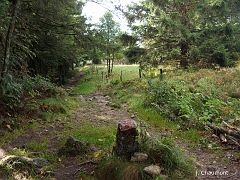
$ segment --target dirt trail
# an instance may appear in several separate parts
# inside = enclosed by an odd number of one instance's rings
[[[91,122],[95,126],[111,126],[117,129],[117,125],[119,120],[127,119],[135,117],[131,113],[126,110],[127,106],[123,104],[119,108],[119,104],[111,103],[111,97],[107,95],[103,94],[90,94],[88,95],[77,95],[78,98],[81,105],[73,114],[70,122],[60,118],[53,120],[45,120],[39,119],[33,120],[38,123],[38,126],[33,129],[24,131],[18,136],[7,142],[0,148],[4,150],[0,152],[0,159],[14,149],[20,149],[28,151],[34,153],[38,156],[38,152],[32,152],[27,145],[32,142],[41,143],[46,139],[48,139],[48,141],[46,153],[57,153],[59,146],[60,142],[64,141],[67,139],[62,139],[60,135],[64,133],[64,128],[67,126],[81,126],[85,123]],[[47,172],[47,174],[42,174],[42,176],[50,175],[52,180],[73,180],[78,179],[78,174],[81,172],[92,174],[94,173],[94,170],[97,165],[94,161],[90,161],[82,160],[85,158],[78,156],[76,157],[68,157],[58,160],[59,168],[52,171]],[[81,72],[80,74],[71,79],[69,83],[65,88],[68,90],[75,86],[83,75]],[[6,179],[6,177],[0,175],[0,179]],[[29,121],[30,125],[32,122],[30,119]]]
[[[132,118],[137,120],[137,113],[128,110],[127,104],[122,104],[120,108],[115,108],[120,105],[112,103],[110,95],[105,94],[92,94],[88,95],[78,95],[79,103],[84,104],[73,113],[71,123],[76,126],[80,126],[86,123],[92,122],[96,126],[112,126],[113,128],[117,128],[117,124],[119,120],[128,119]],[[200,149],[192,150],[184,143],[178,141],[178,145],[184,148],[189,155],[196,158],[196,175],[195,179],[212,179],[216,180],[225,179],[240,179],[240,158],[234,156],[234,152],[239,150],[230,145],[225,148],[229,148],[224,155],[224,157],[216,157],[211,152]],[[12,142],[6,142],[2,148],[7,152],[11,151],[14,148],[28,148],[27,144],[31,142],[40,142],[46,137],[49,141],[46,152],[56,153],[59,148],[59,143],[64,140],[58,135],[64,133],[64,128],[67,124],[64,119],[60,119],[45,121],[38,119],[39,126],[32,130],[27,130],[17,137],[13,138]],[[89,161],[85,162],[80,156],[58,160],[59,167],[52,171],[47,172],[47,175],[50,175],[52,180],[73,180],[78,179],[78,173],[83,172],[90,174],[94,174],[94,170],[98,165],[93,161]],[[76,85],[76,84],[83,74],[80,74],[73,78],[66,87],[68,89]],[[228,162],[222,162],[223,159],[228,159]],[[5,178],[0,175],[0,180]],[[44,124],[48,123],[48,125]]]

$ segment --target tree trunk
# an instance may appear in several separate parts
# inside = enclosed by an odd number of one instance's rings
[[[2,69],[0,69],[1,70],[0,75],[0,84],[2,84],[2,79],[5,75],[7,73],[9,64],[10,57],[11,41],[13,36],[14,28],[15,30],[15,25],[17,17],[17,15],[20,5],[20,0],[14,0],[12,3],[12,11],[11,20],[8,29],[6,37],[5,45],[4,54],[2,65]]]
[[[110,59],[106,60],[108,61],[107,65],[108,64],[107,70],[108,68],[108,78],[110,76],[111,70],[111,64]]]
[[[111,74],[113,72],[113,68],[114,58],[114,54],[113,52],[113,56],[111,68]]]
[[[188,49],[189,49],[188,42],[186,41],[182,41],[180,44],[181,53],[181,57],[180,66],[184,68],[186,68],[188,65],[187,57]]]

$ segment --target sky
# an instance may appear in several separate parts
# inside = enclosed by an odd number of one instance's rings
[[[86,16],[87,17],[92,19],[87,22],[95,24],[99,22],[99,18],[101,18],[104,14],[104,13],[108,11],[109,8],[112,13],[113,13],[115,21],[120,23],[122,32],[123,31],[129,31],[129,29],[127,26],[127,22],[124,18],[119,15],[117,17],[117,14],[119,14],[114,8],[112,4],[105,0],[102,0],[102,5],[100,6],[99,4],[91,2],[87,2],[83,9],[82,15]],[[113,0],[113,2],[117,4],[126,5],[132,2],[136,2],[135,3],[139,2],[139,0]]]

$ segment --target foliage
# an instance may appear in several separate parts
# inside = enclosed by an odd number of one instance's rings
[[[128,49],[124,51],[125,56],[127,57],[130,64],[137,63],[137,62],[141,62],[142,59],[141,58],[145,53],[146,55],[145,49],[137,47],[129,47]]]
[[[80,1],[77,5],[76,1],[67,1],[69,2],[51,0],[47,3],[39,1],[33,4],[29,7],[31,11],[26,13],[31,15],[31,21],[35,22],[34,25],[41,27],[33,31],[28,31],[37,37],[36,41],[31,45],[33,45],[32,50],[35,52],[36,56],[35,58],[28,59],[29,68],[32,75],[40,74],[44,76],[48,75],[58,80],[61,84],[65,84],[65,78],[69,71],[69,69],[73,67],[73,63],[77,62],[78,58],[78,54],[81,53],[82,49],[84,45],[81,39],[88,39],[83,35],[87,28],[84,17],[78,15],[81,11],[82,5]],[[86,44],[89,41],[85,40]],[[41,19],[39,22],[39,18]]]
[[[8,2],[7,0],[0,0],[0,16],[5,13],[6,9],[6,4],[7,6]]]
[[[3,51],[2,55],[4,55],[2,63],[1,75],[3,79],[4,74],[11,73],[17,78],[23,76],[30,71],[32,75],[40,75],[47,76],[50,69],[54,77],[58,72],[62,82],[64,77],[67,73],[68,69],[71,65],[69,58],[73,58],[68,51],[63,50],[67,47],[72,47],[72,50],[75,50],[73,46],[74,42],[72,37],[74,34],[72,33],[73,29],[69,27],[69,24],[78,23],[79,19],[73,18],[74,10],[77,14],[77,5],[74,1],[67,3],[57,3],[53,0],[47,3],[43,1],[39,1],[32,3],[19,1],[19,6],[15,14],[12,14],[12,17],[8,18],[6,12],[1,25],[5,28],[2,29],[3,41],[1,41],[3,47]],[[16,5],[13,2],[11,5],[13,11]],[[14,29],[10,33],[8,33],[10,29]],[[60,69],[62,65],[65,69]],[[7,41],[9,46],[6,46]],[[5,39],[6,40],[5,46],[4,44]],[[69,8],[62,8],[67,7]]]
[[[73,0],[66,2],[53,0],[47,1],[43,0],[30,2],[18,0],[16,1],[2,1],[0,11],[1,20],[0,25],[0,45],[1,49],[0,58],[0,87],[1,106],[0,111],[10,115],[17,114],[26,104],[28,100],[42,96],[50,97],[63,92],[60,88],[50,83],[50,81],[41,77],[49,77],[50,80],[59,84],[64,84],[69,71],[74,68],[74,63],[77,63],[82,53],[87,52],[87,45],[89,41],[87,37],[87,33],[89,29],[85,22],[85,18],[79,15],[83,6],[82,2]]]
[[[102,37],[102,39],[101,44],[103,48],[101,53],[104,53],[105,55],[104,59],[108,60],[107,61],[108,77],[110,74],[111,71],[112,73],[113,64],[113,60],[114,62],[115,58],[120,51],[121,47],[119,42],[120,28],[120,24],[114,21],[113,16],[111,12],[107,12],[100,18],[100,22],[97,28],[99,29],[99,32]],[[111,60],[112,62],[112,67],[111,64]]]
[[[66,94],[64,90],[60,87],[57,86],[53,84],[46,78],[40,77],[42,76],[30,77],[25,77],[21,80],[17,79],[13,79],[13,77],[8,74],[8,76],[5,76],[4,83],[6,80],[6,86],[2,86],[0,91],[1,103],[0,101],[1,106],[0,110],[2,115],[12,116],[16,116],[19,114],[23,113],[23,111],[27,106],[28,108],[27,103],[29,103],[30,104],[32,100],[40,98],[54,97],[63,96]]]
[[[193,64],[197,65],[199,61],[203,61],[210,66],[213,64],[217,64],[223,67],[235,66],[236,61],[239,57],[239,52],[238,48],[239,40],[239,1],[235,0],[222,0],[216,1],[212,0],[196,1],[186,0],[182,1],[178,0],[176,1],[168,0],[164,1],[146,0],[136,4],[130,5],[125,12],[125,16],[127,17],[135,36],[139,38],[141,45],[145,48],[148,53],[145,59],[144,63],[153,65],[160,64],[167,61],[180,61],[180,65],[183,67]]]
[[[239,70],[234,70],[218,72],[202,70],[195,73],[197,74],[188,73],[179,77],[168,78],[161,80],[149,80],[150,92],[146,94],[147,96],[145,101],[145,105],[150,106],[154,106],[172,120],[177,120],[179,123],[179,127],[186,127],[184,128],[195,127],[202,128],[206,122],[220,123],[224,120],[232,123],[238,119],[240,114],[239,107],[239,102],[237,94],[239,94],[239,88],[237,87],[235,82],[239,81]],[[204,76],[207,74],[208,72],[208,76]]]
[[[125,48],[124,49],[124,54],[128,60],[130,64],[137,63],[141,63],[143,55],[145,55],[147,54],[144,48],[140,47],[139,47],[138,43],[139,39],[137,36],[126,34],[128,33],[124,33],[120,35],[120,40],[122,44]]]

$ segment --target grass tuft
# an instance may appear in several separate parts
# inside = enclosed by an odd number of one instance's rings
[[[100,164],[99,168],[100,167],[97,173],[96,172],[97,176],[98,179],[111,180],[130,180],[128,179],[135,180],[147,180],[152,178],[146,174],[144,174],[143,169],[145,165],[132,162],[130,162],[113,157],[111,158],[106,159]]]

